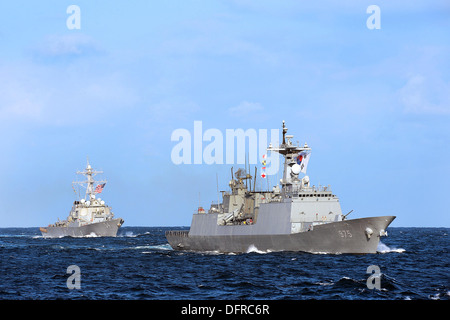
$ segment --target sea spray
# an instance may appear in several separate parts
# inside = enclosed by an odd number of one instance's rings
[[[401,248],[391,248],[385,244],[380,241],[377,248],[377,252],[380,253],[387,253],[391,252],[402,253],[406,251],[405,249]]]

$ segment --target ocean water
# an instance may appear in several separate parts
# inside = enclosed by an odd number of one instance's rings
[[[164,236],[166,230],[178,228],[144,227],[123,227],[116,238],[103,238],[97,237],[46,239],[41,237],[38,228],[0,228],[0,299],[116,299],[139,300],[168,299],[228,299],[301,300],[305,299],[384,300],[450,300],[450,287],[449,228],[388,228],[389,236],[382,238],[378,254],[362,255],[331,255],[290,252],[261,252],[255,247],[249,248],[249,253],[239,254],[198,253],[174,251],[170,248]],[[380,269],[379,289],[369,289],[367,284],[370,274],[366,272],[369,266],[376,266]],[[79,267],[80,289],[68,289],[68,284],[75,284],[67,270],[72,264]]]

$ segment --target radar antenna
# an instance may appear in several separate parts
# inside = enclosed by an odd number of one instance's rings
[[[94,184],[97,183],[97,185],[102,184],[106,184],[108,180],[95,180],[92,178],[98,174],[102,174],[104,172],[102,171],[93,170],[89,162],[89,157],[87,157],[87,165],[85,170],[83,171],[77,171],[76,174],[78,174],[83,175],[87,177],[87,180],[81,181],[74,181],[72,182],[72,186],[77,185],[86,188],[85,200],[88,200],[95,199],[95,194],[97,193],[94,187]]]

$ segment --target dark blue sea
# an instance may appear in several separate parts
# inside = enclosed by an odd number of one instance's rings
[[[261,252],[256,249],[244,254],[198,253],[173,251],[164,237],[165,230],[178,228],[144,227],[123,227],[116,238],[102,237],[44,239],[37,228],[0,228],[0,299],[51,299],[67,299],[186,300],[235,299],[294,300],[315,299],[322,300],[450,300],[450,287],[449,228],[388,228],[389,236],[382,239],[378,254],[362,255],[331,255],[288,252]],[[367,267],[376,265],[381,273],[379,289],[369,289]],[[67,273],[67,268],[72,265],[79,266],[79,289],[68,289],[71,273]]]

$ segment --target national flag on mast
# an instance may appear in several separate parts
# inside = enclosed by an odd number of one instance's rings
[[[299,171],[306,174],[307,167],[309,160],[310,156],[310,152],[303,151],[299,153],[296,159],[297,164],[300,165],[301,170]]]
[[[102,192],[104,187],[106,184],[107,183],[102,183],[104,184],[99,184],[96,186],[95,193],[99,194],[100,193]]]

